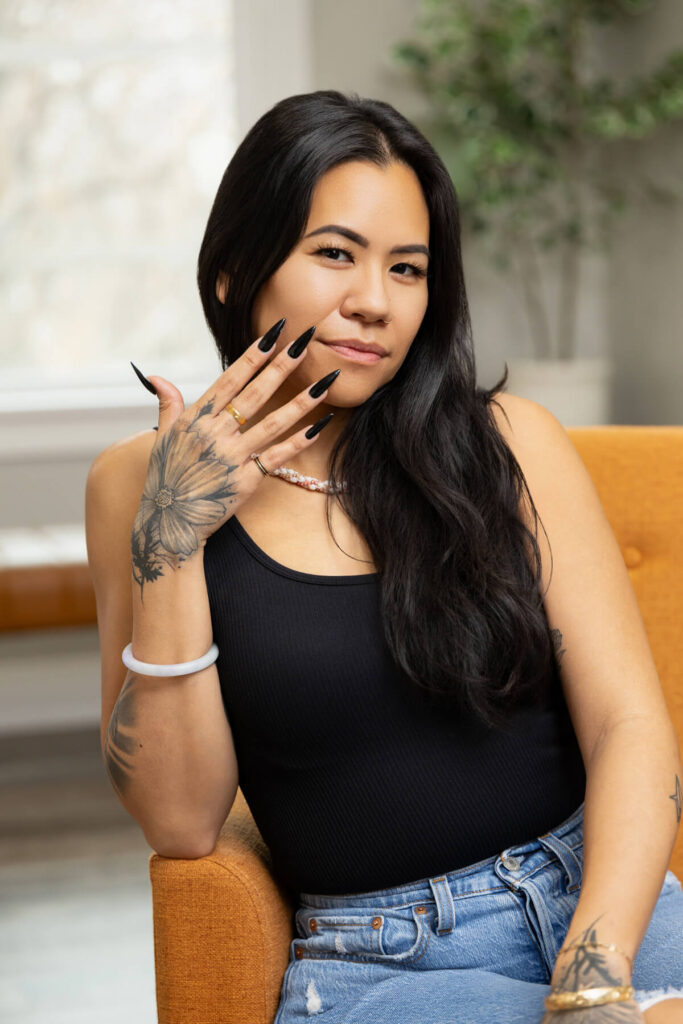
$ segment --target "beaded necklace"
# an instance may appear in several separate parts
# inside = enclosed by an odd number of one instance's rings
[[[326,493],[337,493],[347,487],[345,483],[338,487],[333,487],[328,480],[323,481],[315,477],[303,475],[294,469],[287,467],[281,467],[270,471],[270,476],[277,476],[286,482],[292,483],[313,491],[320,491]]]

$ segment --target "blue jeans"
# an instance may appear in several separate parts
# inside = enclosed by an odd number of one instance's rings
[[[583,803],[571,817],[550,832],[487,859],[449,873],[384,890],[331,896],[300,893],[295,918],[297,938],[293,939],[274,1024],[291,1024],[321,1013],[326,1024],[540,1024],[554,963],[578,900],[583,868]],[[664,998],[683,997],[683,892],[679,879],[669,870],[635,961],[632,981],[641,1011]]]

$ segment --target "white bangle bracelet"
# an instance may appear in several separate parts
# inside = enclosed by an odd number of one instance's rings
[[[152,676],[178,676],[198,672],[216,661],[219,651],[214,641],[206,654],[194,660],[183,663],[165,664],[146,663],[135,658],[132,653],[132,643],[127,644],[122,653],[122,661],[126,667],[141,674]]]

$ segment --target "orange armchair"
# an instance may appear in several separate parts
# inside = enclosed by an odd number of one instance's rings
[[[271,876],[269,854],[240,791],[211,855],[195,860],[175,860],[151,854],[149,864],[152,888],[158,1024],[273,1024],[294,933],[293,905]],[[635,590],[671,716],[680,739],[683,735],[683,516],[683,427],[612,426],[573,428],[567,430],[593,480],[622,551]],[[669,867],[683,879],[683,833],[681,829]]]

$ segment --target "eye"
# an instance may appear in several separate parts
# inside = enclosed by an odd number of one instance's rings
[[[342,254],[347,257],[349,261],[353,262],[353,254],[348,250],[338,247],[318,247],[315,251],[314,255],[323,255],[335,262],[346,262],[335,258],[335,254]],[[407,268],[410,273],[400,272],[398,276],[409,277],[423,278],[427,276],[427,271],[417,264],[404,262],[394,265],[393,270],[397,268]]]
[[[408,263],[401,263],[394,266],[408,268],[412,273],[407,275],[403,273],[398,276],[410,276],[425,277],[427,273],[422,267],[416,264]]]
[[[336,247],[320,247],[315,250],[315,254],[319,254],[324,255],[336,262],[342,262],[329,254],[337,254],[341,253],[347,256],[351,260],[353,259],[352,254],[347,250]]]

